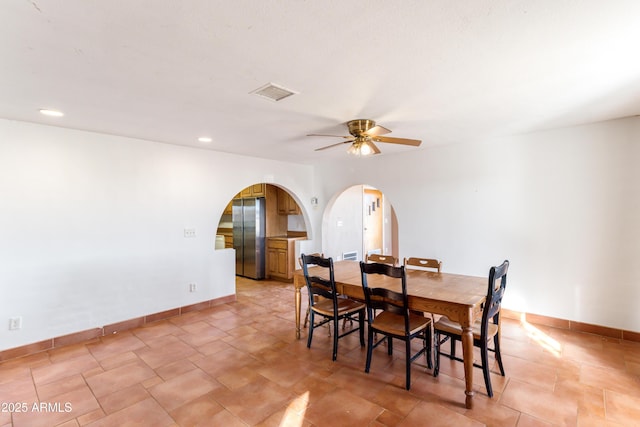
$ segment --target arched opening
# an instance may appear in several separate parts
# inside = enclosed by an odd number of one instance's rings
[[[258,280],[269,279],[291,281],[295,267],[295,241],[308,239],[305,217],[303,211],[292,194],[282,187],[265,183],[257,183],[243,189],[234,196],[228,203],[219,219],[216,237],[216,249],[236,249],[236,275]]]
[[[394,209],[382,192],[376,188],[366,185],[357,185],[348,188],[336,196],[329,202],[323,218],[323,252],[337,260],[342,259],[348,259],[363,260],[366,254],[376,253],[399,256],[398,241],[398,224]]]

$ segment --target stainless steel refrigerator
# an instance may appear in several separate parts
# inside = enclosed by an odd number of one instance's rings
[[[254,279],[264,279],[265,275],[265,229],[266,225],[265,208],[265,198],[246,198],[233,200],[232,210],[233,232],[233,246],[236,252],[236,275],[247,277]]]

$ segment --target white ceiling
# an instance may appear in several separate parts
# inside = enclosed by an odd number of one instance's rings
[[[269,158],[303,162],[345,157],[347,145],[316,153],[314,149],[341,141],[333,138],[307,137],[308,132],[347,135],[345,121],[367,117],[394,131],[389,136],[423,139],[421,148],[380,144],[382,155],[489,137],[636,115],[640,114],[640,1],[550,0],[523,1],[507,0],[410,1],[372,0],[219,0],[32,0],[11,0],[0,4],[0,117]],[[272,81],[299,93],[276,103],[248,93]],[[40,107],[64,110],[64,118],[51,118],[38,114]],[[202,144],[196,138],[207,135],[214,141]]]

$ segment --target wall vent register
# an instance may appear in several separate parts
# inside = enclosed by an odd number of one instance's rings
[[[352,260],[357,261],[358,259],[358,253],[357,251],[354,251],[350,252],[346,252],[342,254],[343,261],[344,260]]]

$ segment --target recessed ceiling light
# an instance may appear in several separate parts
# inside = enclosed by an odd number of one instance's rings
[[[212,142],[212,138],[208,137],[200,137],[199,136],[198,141],[204,143],[208,143]]]
[[[63,115],[65,114],[60,111],[48,109],[41,109],[39,110],[41,114],[54,117],[60,117],[65,116]]]

